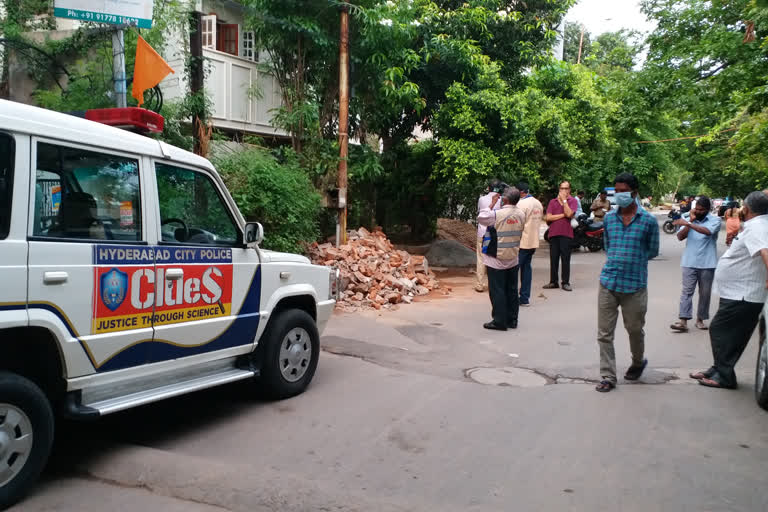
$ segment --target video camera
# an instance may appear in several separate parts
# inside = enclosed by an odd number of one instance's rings
[[[501,194],[508,188],[511,186],[503,182],[500,183],[500,184],[494,187],[492,187],[490,191],[496,193]]]

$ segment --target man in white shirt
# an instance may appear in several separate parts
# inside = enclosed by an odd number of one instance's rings
[[[532,260],[540,241],[540,227],[543,215],[543,206],[537,199],[530,194],[528,183],[520,182],[517,187],[520,191],[521,198],[517,206],[522,210],[526,217],[524,229],[520,245],[519,258],[520,277],[519,298],[520,306],[526,307],[530,305],[530,298],[532,279]]]
[[[488,279],[485,265],[482,259],[482,245],[483,237],[486,232],[486,227],[478,223],[477,230],[477,241],[476,250],[477,254],[476,267],[476,279],[475,290],[478,292],[483,292],[487,290],[488,286]],[[492,179],[488,184],[485,195],[481,196],[478,201],[478,212],[491,206],[494,195],[499,195],[503,190],[504,186],[500,179]],[[501,202],[499,200],[491,210],[498,210],[501,206]]]
[[[524,230],[525,214],[517,207],[520,197],[519,191],[515,187],[506,188],[501,196],[494,194],[490,206],[479,211],[477,220],[479,224],[493,229],[483,241],[484,252],[482,256],[487,269],[489,284],[489,294],[492,306],[492,321],[486,323],[482,326],[487,329],[505,331],[509,328],[515,329],[518,325],[519,302],[518,295],[518,260],[520,241]],[[502,207],[495,211],[496,203],[501,203]]]
[[[708,387],[735,389],[737,384],[734,368],[750,339],[758,322],[760,313],[768,296],[768,195],[757,191],[749,194],[744,201],[743,208],[746,220],[743,230],[733,241],[730,247],[719,261],[715,273],[715,287],[720,296],[719,308],[710,326],[710,334],[714,363],[710,369],[689,375],[701,384]]]

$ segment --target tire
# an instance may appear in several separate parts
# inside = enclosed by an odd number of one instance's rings
[[[762,317],[760,327],[759,346],[755,377],[755,395],[757,403],[764,409],[768,410],[768,341],[766,341],[766,318]]]
[[[309,314],[300,309],[291,309],[280,312],[271,322],[265,337],[265,342],[259,382],[263,392],[269,398],[278,400],[292,397],[302,393],[309,385],[314,375],[318,362],[320,349],[319,336],[316,324]]]
[[[668,221],[665,221],[662,227],[664,232],[667,234],[673,234],[676,232],[676,228],[674,225],[671,220],[666,220]]]
[[[602,239],[590,239],[587,245],[588,248],[590,252],[598,252],[602,250],[603,249],[602,244]]]
[[[54,418],[50,403],[40,388],[28,379],[12,373],[0,372],[0,511],[23,498],[37,480],[45,466],[51,451],[54,434]],[[19,444],[19,440],[31,437],[31,445]]]

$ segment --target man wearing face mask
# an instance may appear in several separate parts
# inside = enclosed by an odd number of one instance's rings
[[[758,322],[761,311],[768,296],[768,197],[764,192],[754,191],[745,198],[742,209],[745,217],[744,228],[734,239],[730,247],[718,262],[715,272],[714,285],[720,297],[719,308],[710,325],[710,335],[714,364],[709,369],[689,375],[707,387],[734,389],[738,386],[734,368],[747,345]]]
[[[602,381],[595,387],[598,392],[610,392],[617,384],[615,351],[613,342],[620,307],[624,325],[629,335],[632,363],[623,377],[627,380],[636,380],[640,378],[647,364],[644,354],[644,328],[647,305],[648,260],[657,256],[659,251],[659,226],[654,216],[641,208],[637,200],[639,185],[635,175],[623,173],[615,178],[615,202],[619,208],[606,214],[604,222],[604,241],[607,258],[600,276],[600,287],[598,295],[598,342],[600,350],[600,368]]]
[[[721,225],[720,218],[710,213],[711,207],[711,202],[708,196],[702,196],[696,201],[696,206],[692,209],[688,220],[682,218],[674,221],[674,225],[683,227],[677,233],[678,240],[687,240],[686,247],[681,260],[682,274],[682,290],[679,309],[679,321],[669,326],[672,330],[678,332],[688,332],[687,320],[692,319],[692,301],[694,292],[698,283],[699,293],[696,327],[703,330],[707,328],[704,321],[709,319],[709,310],[712,284],[717,263],[717,240]]]

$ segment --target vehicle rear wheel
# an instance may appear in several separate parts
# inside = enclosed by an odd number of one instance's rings
[[[0,509],[5,509],[23,497],[36,481],[45,466],[52,447],[54,431],[54,417],[49,401],[40,388],[28,379],[12,373],[0,372]]]
[[[591,238],[588,242],[587,246],[590,252],[598,252],[603,249],[603,246],[602,239]]]
[[[307,388],[313,377],[318,363],[320,348],[319,335],[315,322],[309,314],[302,310],[290,309],[279,313],[272,321],[266,334],[261,371],[260,385],[267,396],[273,399],[284,399],[300,394]]]
[[[762,408],[768,410],[768,341],[766,341],[766,320],[764,317],[761,321],[760,331],[759,348],[755,376],[755,394],[757,402]]]

